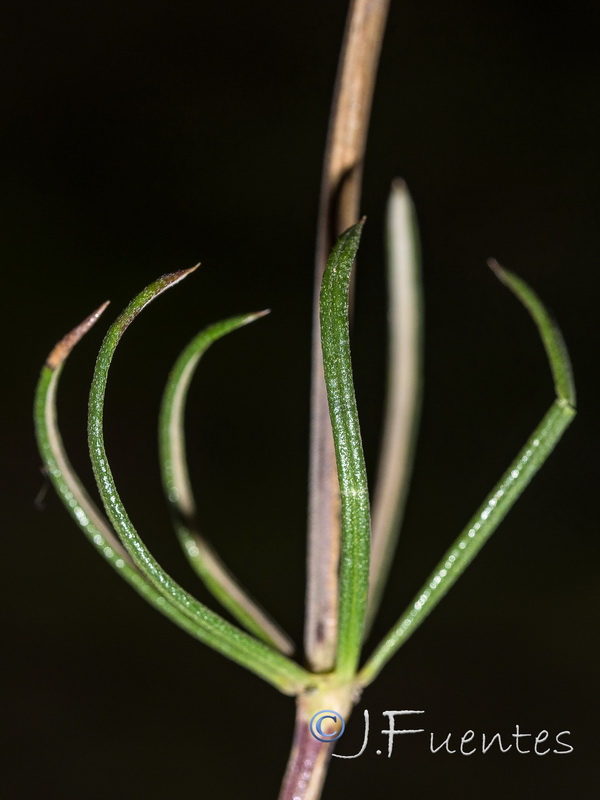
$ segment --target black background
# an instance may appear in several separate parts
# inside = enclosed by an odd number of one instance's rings
[[[190,453],[205,527],[228,563],[299,643],[302,635],[312,260],[322,153],[346,3],[175,1],[3,2],[2,62],[3,445],[4,733],[3,797],[111,798],[276,797],[293,726],[293,702],[188,637],[148,608],[92,551],[50,491],[38,511],[33,503],[43,483],[29,418],[38,369],[54,342],[108,297],[111,317],[141,288],[162,273],[201,262],[203,268],[148,309],[127,335],[112,367],[107,412],[109,455],[131,517],[165,568],[205,600],[176,546],[161,494],[154,438],[161,387],[176,353],[198,329],[227,315],[270,307],[271,316],[221,342],[207,355],[190,397]],[[597,696],[597,329],[600,105],[599,4],[578,0],[558,12],[539,2],[421,2],[392,3],[373,110],[362,209],[369,216],[360,255],[354,352],[358,398],[370,470],[377,450],[385,352],[383,217],[389,183],[396,175],[406,178],[416,202],[423,240],[426,323],[425,398],[415,474],[399,553],[372,642],[383,635],[550,405],[553,390],[540,343],[527,315],[484,265],[491,254],[531,282],[559,320],[573,358],[581,411],[554,455],[458,586],[363,695],[339,752],[358,749],[362,708],[371,710],[372,741],[363,758],[333,764],[324,797],[430,798],[449,790],[460,797],[590,798],[598,729],[593,712]],[[424,709],[423,727],[440,737],[465,733],[570,732],[570,755],[431,755],[424,735],[398,741],[392,758],[378,757],[384,709]],[[64,438],[77,468],[89,479],[85,440],[86,393],[104,319],[72,355],[63,378],[59,402]]]

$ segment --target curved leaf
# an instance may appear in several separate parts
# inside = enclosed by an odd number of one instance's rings
[[[118,493],[105,451],[103,429],[104,399],[108,373],[114,352],[125,330],[137,315],[158,295],[187,276],[193,270],[183,270],[162,277],[144,289],[129,305],[110,328],[99,352],[90,393],[88,427],[90,454],[96,482],[107,514],[125,548],[140,571],[164,598],[195,623],[197,637],[218,651],[264,678],[285,693],[295,694],[311,681],[308,673],[289,659],[228,622],[195,599],[164,571],[148,550],[130,520]]]
[[[183,549],[191,565],[213,595],[247,630],[288,655],[293,652],[293,645],[290,640],[246,592],[226,568],[212,546],[199,531],[196,504],[190,482],[187,465],[184,431],[184,412],[188,390],[197,365],[201,357],[213,343],[230,332],[269,313],[265,311],[231,318],[212,325],[197,335],[180,354],[171,372],[164,392],[160,415],[159,437],[162,480],[166,495],[172,506],[176,532]]]
[[[558,397],[512,463],[462,532],[434,569],[407,609],[374,652],[358,675],[363,686],[369,684],[398,649],[420,625],[475,557],[548,457],[575,416],[574,401],[575,395],[569,358],[560,333],[537,296],[523,281],[494,263],[494,271],[511,289],[528,310],[536,323],[546,350],[554,376]]]

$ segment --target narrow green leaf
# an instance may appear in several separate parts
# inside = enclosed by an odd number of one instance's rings
[[[360,654],[369,579],[370,524],[368,488],[353,381],[349,338],[348,297],[352,266],[358,249],[363,223],[360,222],[341,235],[332,251],[323,278],[320,299],[321,329],[324,368],[329,408],[334,440],[341,501],[342,535],[340,569],[338,648],[336,671],[342,678],[349,678],[354,674]]]
[[[227,334],[263,316],[267,311],[227,319],[211,326],[196,336],[180,354],[171,372],[164,392],[160,415],[159,434],[162,479],[166,495],[172,506],[176,533],[189,562],[213,595],[247,630],[288,655],[293,652],[293,645],[290,640],[240,585],[223,564],[213,547],[199,531],[196,504],[188,474],[184,430],[184,416],[187,393],[198,362],[211,344]]]
[[[556,380],[558,397],[522,449],[468,524],[435,568],[397,623],[389,632],[359,673],[359,680],[362,685],[369,684],[398,649],[418,627],[435,607],[480,550],[548,457],[573,419],[576,412],[568,398],[574,398],[569,359],[560,334],[541,303],[525,283],[511,275],[506,281],[529,310],[541,333]]]
[[[37,442],[47,474],[63,504],[96,550],[115,570],[125,580],[147,601],[173,622],[198,639],[198,627],[194,620],[184,614],[149,583],[135,565],[106,518],[91,499],[71,465],[65,450],[57,423],[56,399],[60,378],[64,364],[72,348],[97,320],[108,304],[104,304],[60,341],[49,356],[40,376],[36,391],[34,413]]]
[[[528,310],[538,328],[552,371],[557,398],[574,407],[576,406],[576,394],[570,361],[564,340],[560,330],[547,311],[534,291],[518,276],[502,267],[495,260],[491,259],[487,262],[500,281],[508,287]]]
[[[103,429],[104,399],[108,373],[114,352],[126,328],[148,303],[168,288],[186,277],[193,270],[184,270],[160,278],[145,289],[133,300],[108,331],[98,356],[90,393],[88,429],[90,452],[95,478],[107,515],[132,559],[140,571],[164,598],[196,624],[195,636],[216,650],[264,678],[285,693],[295,694],[311,681],[309,674],[294,662],[225,620],[202,604],[187,592],[162,569],[148,550],[132,524],[119,496],[105,452]]]
[[[414,207],[406,185],[403,181],[395,181],[390,194],[387,217],[388,258],[389,334],[386,407],[382,430],[380,454],[372,506],[372,542],[369,591],[366,628],[369,628],[378,609],[394,555],[399,534],[412,470],[420,411],[422,372],[422,300],[419,238]]]
[[[47,475],[55,488],[59,497],[73,518],[99,552],[118,571],[132,569],[137,573],[129,557],[104,516],[93,502],[72,467],[65,450],[57,423],[56,396],[60,378],[65,361],[74,346],[99,318],[109,303],[105,303],[59,342],[48,357],[41,373],[36,390],[34,410],[34,418],[37,442]]]

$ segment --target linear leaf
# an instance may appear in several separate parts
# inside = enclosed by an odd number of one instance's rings
[[[566,401],[571,406],[576,406],[576,394],[570,361],[562,333],[532,289],[523,280],[513,273],[500,266],[497,261],[490,259],[488,264],[500,281],[508,287],[528,310],[538,328],[552,371],[557,399]]]
[[[108,304],[105,303],[59,342],[48,358],[42,370],[36,391],[34,415],[37,441],[46,471],[59,497],[74,520],[100,555],[147,601],[173,622],[198,639],[198,624],[155,589],[140,572],[121,543],[107,519],[92,500],[74,470],[67,456],[57,424],[56,397],[63,366],[72,348],[97,320]]]
[[[88,432],[91,459],[97,485],[107,514],[127,551],[138,568],[150,583],[184,615],[188,616],[196,625],[196,636],[219,652],[246,667],[288,694],[295,694],[311,680],[308,673],[292,661],[225,620],[202,604],[187,592],[163,570],[148,550],[132,524],[119,496],[105,452],[103,429],[104,399],[108,373],[114,352],[126,328],[148,303],[168,288],[186,277],[193,270],[183,270],[162,277],[144,289],[129,305],[110,328],[99,351],[90,393]]]
[[[413,203],[405,183],[401,181],[394,181],[390,195],[387,220],[388,255],[389,335],[386,407],[382,430],[380,454],[372,506],[372,546],[370,568],[369,595],[366,628],[370,627],[379,606],[397,544],[413,463],[420,409],[422,374],[422,301],[419,239]]]
[[[164,489],[172,508],[176,533],[189,562],[213,595],[247,630],[288,655],[294,651],[290,640],[240,585],[224,565],[213,547],[199,531],[196,504],[188,474],[184,430],[184,413],[189,386],[200,358],[213,343],[230,332],[263,316],[267,311],[230,318],[212,325],[197,335],[180,354],[170,374],[163,396],[160,415],[159,435],[161,470]]]
[[[339,238],[331,253],[323,279],[320,298],[321,328],[324,367],[329,409],[333,433],[340,490],[342,533],[340,572],[338,646],[336,672],[344,679],[354,674],[360,654],[368,587],[370,539],[369,499],[367,481],[353,381],[349,339],[348,296],[352,266],[358,249],[363,223],[360,222],[349,229]]]
[[[133,567],[131,560],[106,519],[91,499],[74,470],[65,451],[57,422],[56,396],[60,378],[65,361],[74,346],[99,318],[109,303],[105,303],[59,342],[48,357],[42,370],[36,391],[34,413],[37,442],[45,469],[61,500],[71,515],[103,557],[117,570],[126,570]]]
[[[369,684],[397,650],[419,626],[435,607],[480,550],[548,457],[575,416],[575,410],[571,402],[575,396],[569,359],[561,335],[542,304],[532,290],[521,280],[495,265],[495,271],[525,305],[538,326],[555,378],[558,397],[517,456],[462,532],[434,569],[409,606],[366,663],[359,674],[359,680],[364,685]]]

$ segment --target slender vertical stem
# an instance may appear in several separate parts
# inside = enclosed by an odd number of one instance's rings
[[[347,721],[349,717],[354,703],[360,693],[351,683],[340,684],[330,683],[326,677],[322,683],[298,695],[297,699],[296,718],[293,743],[285,775],[282,783],[279,800],[319,800],[326,777],[329,764],[334,748],[334,743],[329,743],[318,740],[311,731],[311,722],[315,714],[324,710],[334,713]]]
[[[314,671],[321,672],[333,669],[337,641],[338,571],[340,540],[340,505],[336,466],[323,373],[319,316],[319,295],[321,279],[329,252],[337,236],[358,220],[363,162],[375,78],[390,0],[351,0],[338,69],[323,169],[317,237],[313,330],[310,461],[309,470],[308,574],[305,640],[306,657]]]
[[[293,742],[287,767],[280,791],[279,800],[316,800],[320,798],[333,748],[333,746],[321,742],[312,736],[309,729],[310,717],[307,712],[306,707],[305,697],[301,695],[297,699],[297,708]]]

